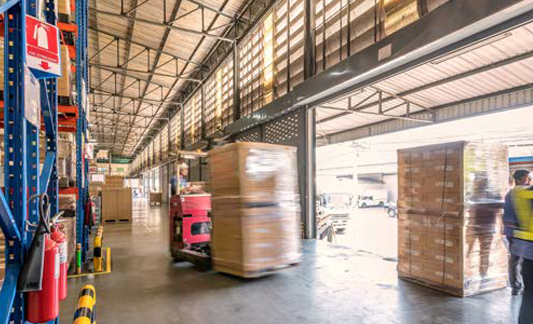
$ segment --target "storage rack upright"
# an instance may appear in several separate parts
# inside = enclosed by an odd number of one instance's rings
[[[4,96],[3,119],[5,152],[4,163],[5,191],[0,191],[0,225],[6,240],[6,268],[4,281],[0,293],[0,324],[26,324],[24,296],[16,287],[33,235],[32,225],[38,222],[38,209],[37,202],[28,199],[32,194],[49,193],[52,214],[58,211],[58,174],[57,165],[58,107],[56,78],[40,79],[40,89],[41,114],[46,136],[46,154],[42,170],[39,163],[39,132],[41,128],[33,125],[25,118],[25,74],[30,73],[26,66],[25,44],[26,40],[26,16],[37,16],[40,7],[36,0],[10,0],[0,5],[0,13],[3,17],[4,33]],[[78,75],[77,82],[79,111],[77,125],[77,134],[78,180],[79,199],[77,205],[77,219],[79,236],[77,242],[87,242],[84,226],[84,190],[87,186],[87,164],[83,157],[83,153],[87,127],[86,116],[86,91],[81,92],[80,84],[87,85],[87,39],[86,35],[87,5],[86,0],[77,0],[76,20],[79,27],[77,65]],[[45,0],[43,15],[47,23],[56,25],[55,0]],[[49,323],[59,322],[57,318]]]

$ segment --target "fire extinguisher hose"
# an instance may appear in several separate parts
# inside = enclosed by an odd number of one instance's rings
[[[94,286],[89,284],[84,286],[81,291],[78,299],[78,303],[76,311],[73,320],[73,324],[91,324],[96,322],[95,314],[96,300],[96,292]]]

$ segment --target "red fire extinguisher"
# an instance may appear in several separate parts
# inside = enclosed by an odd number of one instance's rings
[[[57,243],[51,239],[49,234],[45,234],[45,245],[44,262],[42,278],[42,289],[39,291],[28,292],[26,296],[26,317],[28,322],[33,323],[43,323],[53,320],[58,317],[59,309],[59,287],[60,265],[59,247]]]
[[[59,300],[65,300],[67,296],[67,288],[68,266],[68,249],[67,242],[68,240],[67,235],[61,232],[58,225],[53,225],[52,230],[51,239],[56,242],[59,248],[60,269],[59,282]]]

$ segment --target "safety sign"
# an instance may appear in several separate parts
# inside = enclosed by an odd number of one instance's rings
[[[27,66],[33,70],[34,74],[37,78],[45,78],[61,76],[60,47],[59,38],[59,32],[56,26],[43,22],[34,17],[27,15],[26,18],[26,56]]]

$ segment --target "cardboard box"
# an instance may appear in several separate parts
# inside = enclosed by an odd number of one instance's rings
[[[211,151],[209,156],[210,182],[212,197],[212,209],[213,231],[212,236],[213,264],[215,270],[245,277],[259,276],[300,262],[301,254],[300,216],[297,210],[298,203],[297,199],[298,185],[296,174],[296,149],[291,147],[258,143],[235,143]]]
[[[507,250],[503,244],[502,235],[502,216],[503,198],[506,192],[508,183],[508,166],[507,149],[506,145],[466,142],[457,142],[400,150],[398,154],[399,194],[398,234],[399,256],[398,272],[401,277],[423,282],[432,287],[460,296],[466,296],[505,287],[507,274]]]
[[[57,8],[60,19],[60,21],[65,22],[70,22],[71,18],[71,5],[70,0],[58,0]]]
[[[105,182],[104,186],[107,188],[119,188],[124,187],[124,177],[120,176],[114,176],[106,175],[105,178]]]
[[[71,78],[71,62],[68,49],[66,45],[61,45],[61,65],[62,77],[57,78],[57,91],[59,96],[67,97],[71,97],[72,93]]]
[[[113,188],[103,187],[102,190],[102,208],[101,206],[102,220],[105,221],[132,221],[132,188]]]
[[[101,185],[96,185],[91,183],[89,186],[89,193],[90,197],[96,197],[100,195],[101,189]]]

